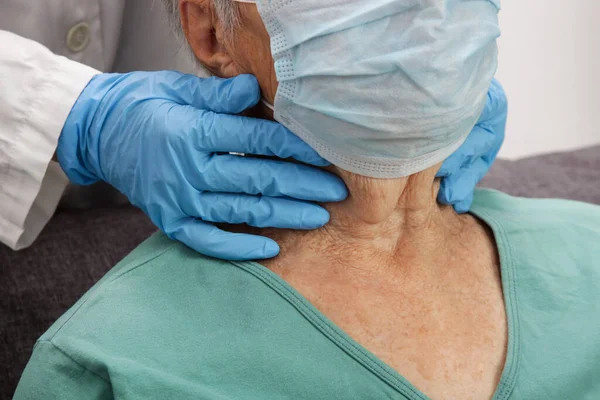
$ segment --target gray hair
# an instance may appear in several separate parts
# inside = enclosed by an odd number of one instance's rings
[[[232,0],[213,0],[216,15],[224,29],[225,35],[229,38],[233,35],[233,31],[240,25],[240,19],[239,10],[237,4]],[[162,0],[163,3],[169,15],[172,27],[177,35],[181,36],[182,34],[181,18],[179,14],[179,0]]]

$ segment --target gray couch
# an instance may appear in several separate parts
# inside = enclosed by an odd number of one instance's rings
[[[154,232],[153,226],[141,212],[130,206],[82,211],[70,210],[59,211],[32,247],[21,252],[14,252],[0,244],[0,373],[0,399],[11,397],[37,338],[88,289],[114,265],[137,245]],[[514,195],[528,197],[552,197],[570,199],[600,204],[600,146],[579,151],[535,157],[513,162],[498,160],[481,186],[495,188]]]

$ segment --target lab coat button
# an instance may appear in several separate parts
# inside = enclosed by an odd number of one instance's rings
[[[80,52],[84,50],[89,43],[90,35],[90,29],[88,23],[82,22],[73,26],[69,31],[67,35],[67,39],[66,44],[70,51],[75,52]]]

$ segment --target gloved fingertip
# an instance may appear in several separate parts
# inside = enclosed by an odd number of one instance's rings
[[[240,85],[236,87],[243,92],[253,93],[261,90],[257,79],[254,75],[248,74],[241,74],[230,79],[236,85]]]
[[[330,162],[324,159],[317,155],[314,156],[316,157],[306,159],[304,162],[310,165],[316,166],[319,167],[324,167],[329,166],[332,164]]]
[[[452,204],[451,199],[451,185],[448,184],[448,179],[450,178],[443,178],[440,184],[440,185],[437,198],[439,203],[446,205]]]
[[[320,198],[314,200],[321,202],[340,202],[346,200],[349,194],[348,189],[345,184],[341,179],[334,176],[335,180],[331,180],[331,183],[328,183],[330,186],[329,190],[322,192]]]
[[[349,194],[348,188],[342,179],[332,174],[326,173],[319,187],[315,185],[315,192],[310,194],[306,199],[308,200],[320,202],[339,202],[345,200]]]
[[[243,111],[258,104],[260,100],[260,86],[255,76],[247,74],[242,74],[231,79],[230,94],[230,98],[239,98],[241,102],[234,113],[238,113]]]
[[[471,208],[473,200],[473,196],[472,195],[468,197],[468,198],[453,204],[454,209],[457,213],[462,214],[469,212]]]
[[[334,197],[333,202],[339,202],[343,201],[347,199],[349,195],[349,193],[348,189],[344,183],[342,181],[342,184],[338,186],[337,190]]]
[[[445,195],[445,193],[441,191],[438,192],[437,200],[440,204],[445,205],[449,205],[450,203]]]
[[[314,166],[323,167],[331,165],[329,161],[326,160],[307,144],[282,125],[275,125],[271,134],[272,135],[278,135],[277,137],[281,140],[278,147],[274,149],[271,146],[277,156],[285,158],[291,157],[303,163]]]
[[[439,177],[446,177],[450,176],[458,170],[464,161],[464,144],[458,150],[447,158],[442,164],[436,176]]]
[[[304,229],[308,230],[317,229],[322,227],[328,223],[330,219],[330,215],[328,211],[321,207],[315,207],[313,211],[302,221],[302,225],[298,229]]]
[[[449,171],[448,168],[443,165],[442,166],[438,171],[436,174],[436,178],[443,178],[449,175]]]
[[[257,249],[256,254],[250,258],[253,259],[265,259],[272,258],[278,255],[280,251],[279,245],[274,241],[270,239],[265,238],[263,247],[261,249]]]

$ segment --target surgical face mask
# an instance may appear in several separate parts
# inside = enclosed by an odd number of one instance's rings
[[[343,169],[362,175],[379,178],[393,178],[407,176],[426,169],[444,160],[461,145],[477,120],[485,104],[487,92],[497,67],[497,49],[499,0],[256,0],[258,10],[270,35],[272,52],[279,85],[274,104],[275,119],[299,136],[331,163]]]

